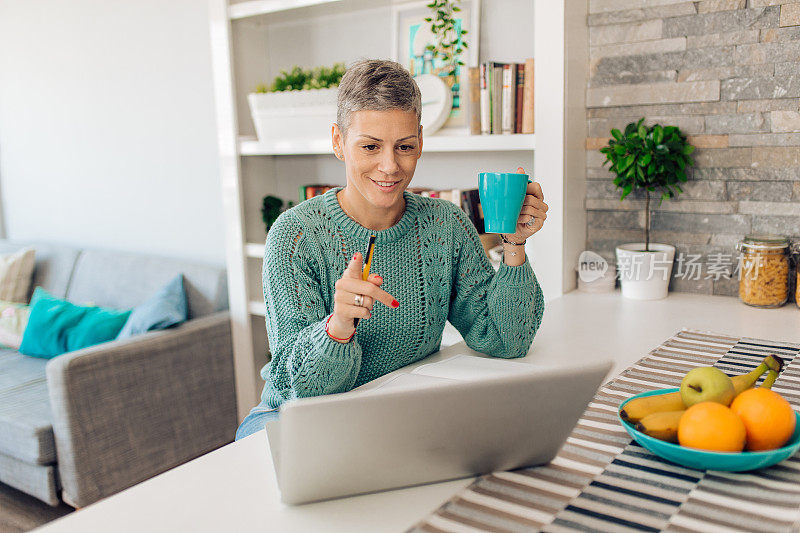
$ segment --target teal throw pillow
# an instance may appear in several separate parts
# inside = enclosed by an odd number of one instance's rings
[[[23,354],[36,357],[49,359],[62,354],[109,341],[114,340],[130,315],[131,310],[121,311],[93,306],[89,307],[82,307],[54,297],[41,288],[36,287],[30,303],[30,313],[19,351]]]
[[[122,339],[153,330],[165,329],[179,324],[187,320],[188,314],[186,295],[184,285],[184,276],[179,274],[143,303],[135,307],[116,339]]]

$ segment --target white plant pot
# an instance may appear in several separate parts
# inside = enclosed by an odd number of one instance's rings
[[[248,93],[248,102],[259,141],[271,141],[292,139],[329,138],[331,126],[336,120],[338,88],[286,91],[270,93]]]
[[[649,243],[650,252],[645,252],[645,243],[631,243],[618,246],[616,250],[617,267],[623,296],[627,298],[642,300],[652,300],[661,299],[667,296],[675,253],[675,247],[670,245]]]

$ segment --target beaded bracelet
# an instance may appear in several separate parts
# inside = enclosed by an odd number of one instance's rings
[[[326,321],[325,326],[325,331],[328,336],[332,339],[339,342],[343,343],[347,343],[351,341],[355,333],[355,329],[353,332],[349,337],[345,339],[336,337],[330,334],[328,327],[330,321],[332,317],[332,315],[330,315]]]
[[[515,242],[511,241],[506,238],[505,234],[501,234],[501,238],[504,243],[517,246],[521,246],[525,244],[526,240],[524,240],[520,243]]]

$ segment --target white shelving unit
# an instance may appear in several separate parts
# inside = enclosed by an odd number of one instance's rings
[[[515,134],[510,135],[435,135],[428,137],[423,137],[423,152],[428,153],[442,152],[521,151],[530,151],[535,149],[535,134]],[[288,141],[260,142],[254,137],[244,136],[239,139],[240,154],[249,156],[262,155],[298,155],[333,154],[330,138],[310,139],[299,141],[286,140]]]
[[[228,13],[231,20],[235,20],[295,9],[337,2],[341,2],[343,0],[251,0],[230,5],[228,9]]]
[[[245,96],[255,79],[265,80],[267,67],[273,60],[268,31],[271,23],[289,24],[299,32],[319,16],[364,28],[350,13],[375,13],[401,3],[406,0],[255,0],[231,3],[227,0],[209,0],[210,28],[217,115],[221,179],[226,230],[226,250],[239,418],[243,418],[257,402],[262,384],[258,373],[267,349],[264,321],[265,305],[261,298],[260,264],[264,251],[264,241],[254,242],[255,226],[260,223],[256,202],[264,192],[257,188],[269,173],[273,189],[280,178],[279,162],[284,158],[292,160],[299,156],[322,156],[333,154],[329,137],[311,138],[301,141],[259,142],[252,134]],[[575,287],[573,267],[585,244],[584,171],[585,108],[584,99],[588,44],[585,3],[565,0],[529,0],[534,3],[535,85],[535,135],[432,135],[424,138],[423,153],[452,154],[437,157],[482,154],[491,162],[501,153],[511,154],[510,162],[533,156],[533,175],[542,184],[550,210],[545,228],[529,241],[527,250],[548,300]]]

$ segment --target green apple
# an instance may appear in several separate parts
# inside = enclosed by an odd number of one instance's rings
[[[688,372],[683,379],[680,386],[680,396],[687,408],[704,401],[716,402],[726,406],[730,405],[736,395],[734,385],[730,377],[716,367],[698,367]]]

